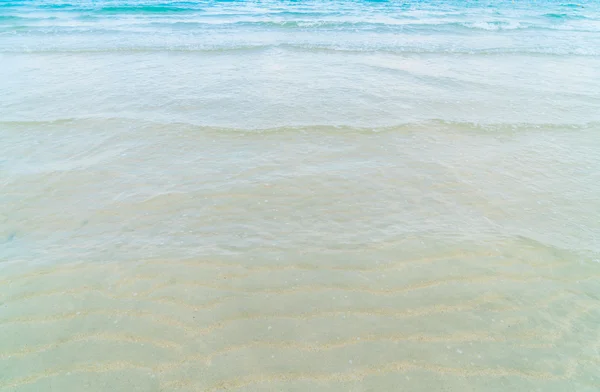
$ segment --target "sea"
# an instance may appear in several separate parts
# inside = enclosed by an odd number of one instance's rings
[[[600,4],[597,0],[388,0],[174,1],[144,0],[0,0],[0,391],[235,392],[381,392],[490,391],[600,392]]]

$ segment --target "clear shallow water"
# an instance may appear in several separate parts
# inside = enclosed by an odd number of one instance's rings
[[[12,1],[0,5],[0,391],[127,391],[366,391],[370,390],[453,391],[594,391],[599,390],[600,182],[600,8],[598,3],[527,2],[96,2]]]

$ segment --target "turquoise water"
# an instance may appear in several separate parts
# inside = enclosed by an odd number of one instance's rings
[[[596,391],[600,390],[600,72],[600,2],[522,1],[77,1],[0,1],[0,391],[39,391]]]
[[[113,117],[246,129],[306,125],[390,126],[432,120],[491,124],[585,124],[598,121],[600,34],[600,7],[597,2],[570,3],[552,2],[371,2],[156,2],[126,1],[62,2],[14,1],[1,3],[0,25],[3,103],[0,114],[4,121],[47,121],[76,118]]]

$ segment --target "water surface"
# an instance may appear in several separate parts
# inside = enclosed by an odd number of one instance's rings
[[[0,3],[0,391],[509,391],[600,391],[600,109],[600,6],[597,2],[317,1],[203,2],[14,0]]]

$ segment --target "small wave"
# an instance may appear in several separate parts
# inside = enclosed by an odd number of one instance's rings
[[[77,8],[77,5],[70,3],[51,3],[47,4],[40,4],[36,6],[36,8],[52,10],[61,10],[73,8]]]
[[[78,48],[74,49],[46,48],[33,49],[29,48],[17,51],[8,49],[4,51],[0,49],[0,53],[24,53],[33,54],[37,53],[42,54],[96,54],[111,53],[118,54],[141,53],[170,52],[175,53],[179,52],[186,53],[220,53],[235,52],[258,51],[280,46],[278,45],[258,45],[239,45],[227,47],[211,46],[194,46],[190,45],[184,46],[173,46],[167,47],[145,46],[113,47],[109,48]]]
[[[199,11],[199,8],[190,8],[189,6],[165,5],[132,5],[130,6],[109,6],[101,8],[96,10],[96,12],[103,13],[115,14],[126,13],[165,13],[182,12]]]
[[[478,29],[491,31],[506,30],[529,29],[527,28],[543,27],[539,26],[524,25],[518,22],[513,22],[491,21],[487,22],[483,21],[478,22],[462,23],[459,24],[465,27],[472,29]]]
[[[196,20],[192,21],[160,22],[152,22],[148,25],[167,27],[177,27],[188,28],[205,27],[212,28],[222,26],[262,28],[279,28],[283,29],[306,28],[339,29],[369,29],[387,27],[388,25],[381,23],[359,22],[345,22],[321,20],[271,20],[267,19],[263,20],[253,20],[232,20],[210,21],[212,20],[200,21]]]
[[[564,20],[577,20],[586,19],[586,17],[582,15],[569,14],[565,13],[547,13],[542,16],[549,19]]]
[[[199,10],[197,3],[185,2],[153,3],[137,4],[109,5],[99,6],[91,2],[84,2],[80,3],[57,3],[41,4],[35,5],[35,8],[47,10],[74,11],[93,11],[99,13],[121,14],[136,13],[164,13]]]
[[[9,21],[18,21],[22,20],[27,19],[19,16],[9,15],[0,15],[0,22]]]
[[[530,21],[506,21],[498,20],[466,22],[462,21],[454,21],[424,20],[420,21],[408,20],[359,20],[313,19],[279,20],[268,17],[260,18],[241,18],[184,17],[176,19],[168,18],[163,19],[157,18],[137,18],[133,20],[126,20],[110,19],[110,26],[117,28],[123,33],[130,33],[140,30],[145,30],[155,33],[157,29],[175,29],[192,33],[200,33],[204,30],[227,29],[280,30],[331,31],[357,32],[364,31],[384,33],[453,33],[463,31],[494,31],[498,32],[516,30],[588,32],[598,32],[600,27],[595,23],[586,24],[568,25],[560,23],[534,23]],[[107,16],[91,12],[79,14],[66,20],[70,20],[88,25],[88,31],[97,32],[103,31],[103,21],[107,20]],[[0,24],[5,21],[8,28],[14,23],[30,24],[32,35],[38,29],[37,22],[58,19],[54,17],[38,17],[0,16]],[[64,27],[72,27],[59,24],[51,26],[41,26],[47,29],[51,28],[53,34],[71,33]]]
[[[54,21],[60,19],[55,16],[30,16],[24,17],[22,16],[0,15],[0,23],[4,22],[15,23],[36,23],[42,21]],[[13,25],[9,23],[8,27],[12,27]],[[31,26],[26,24],[25,26]],[[57,27],[56,25],[52,27]]]
[[[548,13],[543,15],[544,17],[556,19],[564,19],[568,17],[568,15],[563,13]]]
[[[82,14],[74,18],[77,20],[84,21],[97,21],[102,19],[100,16],[89,13],[90,14]]]
[[[110,123],[115,125],[120,124],[135,127],[136,124],[145,129],[149,126],[157,126],[163,128],[168,126],[179,132],[184,131],[228,133],[274,133],[307,132],[337,133],[342,132],[369,133],[407,131],[414,131],[445,128],[473,132],[492,132],[492,133],[559,130],[595,130],[600,129],[600,122],[574,123],[489,123],[452,121],[437,119],[400,123],[394,125],[373,127],[355,126],[345,124],[335,125],[324,125],[320,124],[285,126],[266,128],[229,128],[183,122],[162,122],[126,117],[74,117],[46,120],[0,121],[0,125],[7,129],[11,127],[18,128],[29,128],[33,127],[41,129],[51,126],[58,126],[62,128],[72,126],[76,127],[81,124],[103,124]]]
[[[285,43],[267,44],[255,44],[250,43],[228,46],[195,44],[164,46],[135,46],[63,48],[59,47],[51,48],[45,47],[16,49],[12,48],[0,49],[0,53],[21,54],[91,54],[112,53],[117,54],[140,53],[154,53],[159,52],[213,54],[237,52],[251,52],[271,50],[281,50],[318,53],[371,53],[376,52],[401,55],[418,55],[422,54],[468,56],[524,55],[529,56],[571,56],[594,57],[600,56],[600,51],[596,49],[579,47],[571,48],[540,47],[522,48],[503,47],[478,49],[443,47],[428,47],[381,45],[345,45],[341,44],[299,43],[289,44]]]

